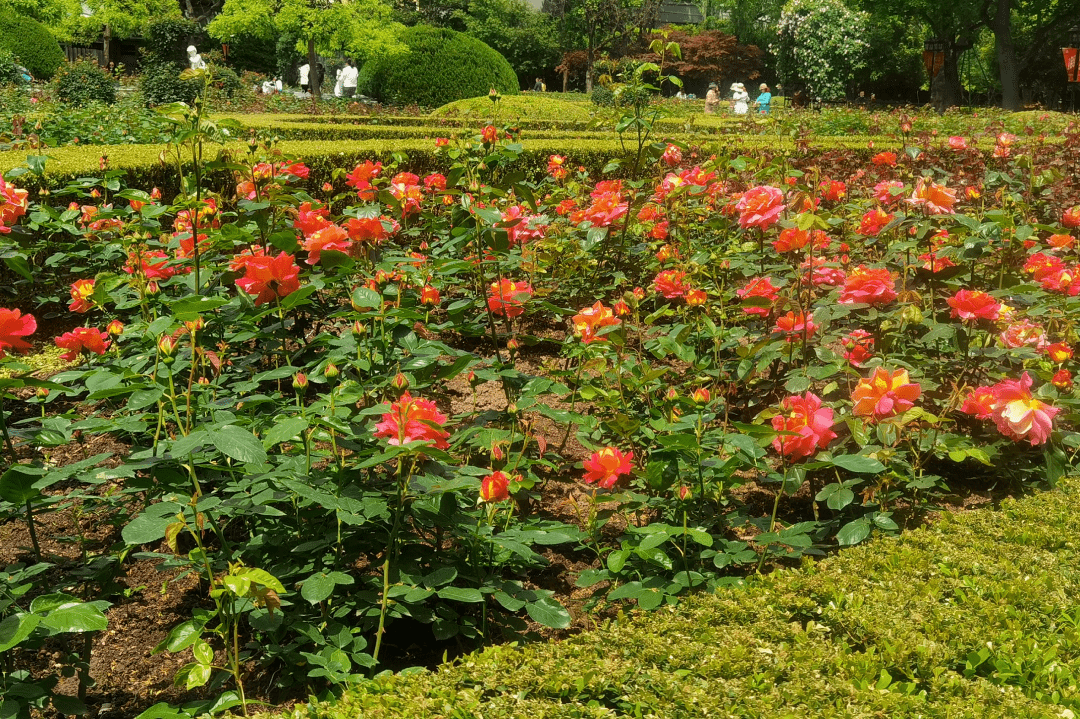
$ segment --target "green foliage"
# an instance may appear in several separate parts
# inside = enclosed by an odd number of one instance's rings
[[[146,63],[139,81],[139,89],[147,105],[154,106],[177,102],[191,103],[202,89],[202,82],[195,78],[181,79],[181,73],[186,69],[182,64],[171,62],[155,63]]]
[[[211,86],[228,98],[232,97],[241,89],[242,85],[240,78],[232,69],[223,65],[209,64],[208,67],[211,77]]]
[[[535,10],[524,0],[474,0],[469,3],[467,12],[458,10],[455,14],[462,22],[468,34],[486,44],[504,56],[516,73],[521,86],[531,88],[536,77],[551,75],[561,56],[554,19],[550,15]]]
[[[11,85],[21,85],[25,82],[21,72],[18,69],[18,65],[15,56],[10,50],[4,49],[0,49],[0,86]]]
[[[851,10],[840,0],[792,0],[785,5],[777,28],[778,40],[769,47],[777,58],[778,75],[787,87],[808,87],[812,96],[830,100],[846,97],[857,74],[865,65],[867,26],[868,14]]]
[[[406,713],[419,719],[444,715],[450,701],[458,714],[506,717],[714,716],[795,717],[887,716],[892,717],[1068,717],[1080,703],[1076,665],[1080,658],[1074,597],[1080,589],[1077,552],[1068,538],[1080,530],[1080,482],[1072,477],[1059,490],[1009,502],[999,511],[982,510],[945,518],[930,529],[915,530],[896,539],[880,539],[801,569],[781,570],[736,588],[686,599],[678,608],[606,622],[594,630],[560,642],[526,647],[494,647],[432,672],[379,678],[350,689],[340,700],[296,709],[288,715],[297,719],[391,718]],[[513,677],[513,691],[505,691],[507,677]]]
[[[513,96],[503,96],[496,109],[500,120],[518,123],[533,121],[551,123],[585,123],[591,119],[591,108],[583,103],[565,101],[561,94],[553,93],[537,94],[530,93]],[[450,102],[434,110],[429,117],[439,122],[451,118],[469,119],[473,124],[490,118],[493,110],[491,100],[485,95]]]
[[[26,67],[35,78],[41,80],[50,80],[64,62],[65,57],[56,40],[44,25],[30,18],[18,15],[10,11],[0,10],[0,47],[11,51],[22,65]]]
[[[614,93],[609,86],[602,84],[597,84],[593,89],[591,96],[592,103],[601,107],[614,107],[615,103]]]
[[[428,107],[438,107],[452,101],[486,95],[492,87],[500,93],[512,95],[518,92],[518,79],[504,57],[484,43],[461,33],[427,26],[417,26],[403,31],[399,39],[408,48],[403,53],[376,58],[373,67],[365,69],[365,76],[370,78],[370,89],[378,100],[400,104],[414,103]]]
[[[187,59],[186,49],[192,37],[201,32],[198,24],[191,20],[180,17],[166,17],[154,21],[147,27],[145,41],[145,48],[152,61],[159,63],[186,63]]]
[[[112,104],[116,99],[116,80],[107,72],[91,60],[83,60],[68,64],[61,68],[54,78],[54,83],[58,99],[77,108],[93,102]]]

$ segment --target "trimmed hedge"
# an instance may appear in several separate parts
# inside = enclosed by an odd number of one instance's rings
[[[529,93],[517,96],[504,96],[499,100],[497,109],[499,122],[520,122],[526,120],[534,120],[568,122],[590,122],[592,109],[585,105],[560,99],[560,95],[556,93]],[[430,114],[430,118],[469,118],[473,123],[480,122],[487,123],[492,116],[493,108],[491,100],[485,95],[455,101],[439,107]]]
[[[65,60],[65,56],[57,41],[44,25],[31,18],[20,15],[10,10],[0,10],[0,48],[8,49],[15,55],[21,65],[25,66],[37,80],[50,80]]]
[[[108,155],[110,168],[125,171],[127,185],[143,188],[156,186],[166,193],[176,192],[178,180],[174,165],[162,165],[159,159],[166,145],[71,146],[48,149],[43,184],[40,179],[29,176],[16,181],[36,196],[42,184],[54,189],[79,179],[100,177],[99,162],[102,155]],[[312,169],[307,184],[314,189],[333,179],[332,172],[334,168],[349,168],[366,159],[392,161],[397,153],[408,156],[401,168],[420,174],[449,170],[449,161],[445,154],[437,153],[432,139],[406,138],[402,139],[347,140],[332,142],[317,140],[284,140],[278,144],[282,151],[301,159]],[[582,166],[597,177],[612,160],[631,160],[632,148],[621,144],[615,136],[608,139],[527,139],[521,142],[523,154],[515,168],[533,180],[545,176],[549,155],[558,154],[566,157],[570,166]],[[742,153],[798,153],[792,139],[761,135],[727,135],[712,139],[705,137],[680,138],[699,146],[704,155],[711,153],[730,156]],[[810,150],[841,150],[866,163],[875,152],[887,149],[899,150],[897,141],[884,137],[828,137],[809,143]],[[0,175],[26,164],[26,151],[0,152]],[[214,188],[227,194],[232,192],[230,177],[219,175],[207,179]],[[228,147],[242,155],[248,146],[239,140]],[[875,149],[867,149],[868,139],[875,139]],[[210,146],[207,153],[211,156],[219,151]],[[633,162],[625,162],[623,166],[628,169]],[[609,176],[620,177],[616,171]]]
[[[650,716],[655,717],[1069,717],[1080,705],[1080,643],[1075,632],[1080,615],[1075,598],[1080,590],[1080,549],[1074,539],[1080,531],[1080,481],[1072,477],[1057,490],[1003,503],[1002,509],[944,516],[938,524],[893,538],[883,537],[825,560],[748,581],[745,586],[685,600],[677,606],[621,620],[555,644],[492,647],[431,672],[383,676],[352,688],[337,702],[298,707],[286,715],[299,719],[467,717],[505,718]]]
[[[506,95],[518,94],[518,82],[514,71],[503,56],[486,44],[467,35],[444,28],[418,25],[403,31],[399,39],[408,48],[403,54],[374,59],[365,64],[358,86],[381,101],[399,105],[416,104],[427,107],[437,107],[451,101],[488,94],[491,87]]]

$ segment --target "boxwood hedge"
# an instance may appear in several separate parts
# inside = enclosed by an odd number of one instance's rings
[[[467,717],[487,719],[561,717],[1070,717],[1080,705],[1080,613],[1075,598],[1080,590],[1080,504],[1080,481],[1073,477],[1052,492],[1004,502],[1000,509],[943,516],[935,525],[892,538],[882,537],[826,560],[747,581],[745,586],[702,596],[650,613],[606,622],[594,630],[555,644],[493,647],[430,672],[382,676],[355,687],[334,703],[310,703],[288,713],[296,719]]]
[[[15,55],[21,65],[25,66],[37,80],[50,80],[65,60],[65,56],[57,41],[44,25],[31,18],[21,15],[10,9],[0,9],[0,48],[8,49]]]
[[[366,63],[362,73],[360,91],[370,94],[382,101],[400,105],[415,104],[427,107],[436,107],[455,100],[487,94],[492,87],[502,94],[515,94],[519,91],[516,74],[503,56],[486,44],[467,35],[444,28],[418,25],[402,31],[400,39],[407,49],[403,54],[376,58]]]

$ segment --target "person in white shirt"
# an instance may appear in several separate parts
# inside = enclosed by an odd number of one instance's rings
[[[306,63],[299,67],[299,82],[302,92],[309,92],[309,83],[310,65]]]
[[[344,68],[339,68],[336,72],[336,78],[334,90],[334,97],[342,97],[342,83],[344,71]]]
[[[345,97],[350,98],[354,97],[356,93],[359,72],[352,59],[347,59],[346,64],[342,71],[342,77],[343,93]]]

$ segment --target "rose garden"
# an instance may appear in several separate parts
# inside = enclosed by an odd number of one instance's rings
[[[245,110],[213,93],[214,69],[194,73],[205,89],[192,101],[114,118],[98,109],[37,108],[11,95],[13,132],[0,138],[0,467],[0,716],[196,716],[206,713],[336,716],[1069,716],[1080,703],[1076,480],[1080,406],[1074,383],[1080,314],[1080,126],[1066,113],[850,108],[713,118],[649,95],[672,81],[661,58],[616,83],[614,106],[492,92],[426,113],[345,105],[330,113],[297,102]]]

